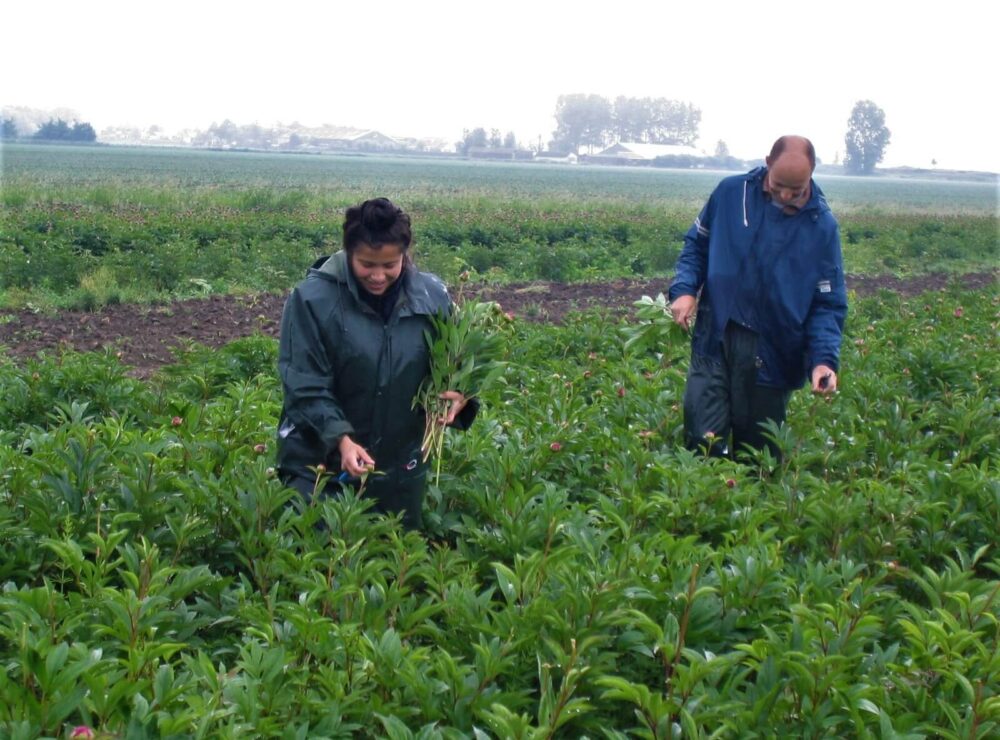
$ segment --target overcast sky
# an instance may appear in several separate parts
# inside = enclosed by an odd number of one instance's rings
[[[798,133],[811,137],[823,162],[843,155],[843,137],[854,102],[869,98],[884,110],[893,137],[882,164],[938,167],[1000,171],[1000,103],[996,39],[999,13],[993,0],[956,0],[931,4],[882,0],[844,0],[834,3],[760,3],[707,0],[599,3],[504,0],[487,4],[469,0],[256,1],[200,0],[79,2],[25,0],[5,5],[0,53],[0,105],[72,109],[97,129],[120,124],[205,128],[213,122],[331,124],[378,129],[390,135],[459,139],[464,128],[513,130],[520,141],[550,141],[556,100],[562,93],[664,97],[692,103],[702,111],[699,147],[711,152],[720,138],[738,158],[761,157],[780,133]]]

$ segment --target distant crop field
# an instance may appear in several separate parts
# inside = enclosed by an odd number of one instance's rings
[[[637,168],[477,162],[423,158],[316,156],[128,148],[11,145],[4,146],[0,254],[7,268],[0,277],[0,305],[70,305],[84,308],[109,302],[173,298],[197,294],[288,290],[315,258],[338,248],[341,214],[347,205],[381,194],[394,199],[413,215],[419,264],[451,280],[467,269],[479,280],[498,282],[536,279],[570,281],[669,275],[683,242],[684,233],[717,181],[728,173]],[[866,274],[976,271],[995,268],[998,256],[996,183],[836,177],[817,177],[841,223],[847,271]]]

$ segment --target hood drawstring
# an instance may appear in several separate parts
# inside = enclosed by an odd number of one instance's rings
[[[747,180],[744,180],[743,187],[743,222],[745,227],[749,227],[747,212]]]

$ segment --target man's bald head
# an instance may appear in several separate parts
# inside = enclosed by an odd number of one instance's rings
[[[815,154],[813,146],[808,139],[798,136],[783,136],[775,142],[770,155],[766,158],[767,174],[763,186],[774,204],[782,207],[784,213],[792,215],[804,206],[811,194],[811,177],[815,167]]]
[[[810,172],[815,171],[816,160],[814,147],[810,140],[801,136],[787,135],[781,137],[774,142],[770,153],[766,160],[767,167],[773,167],[783,154],[803,156],[808,160]]]

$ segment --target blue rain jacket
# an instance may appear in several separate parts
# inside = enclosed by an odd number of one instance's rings
[[[819,187],[811,181],[811,198],[799,212],[790,216],[771,203],[763,188],[767,169],[763,167],[721,180],[685,237],[685,242],[669,292],[671,302],[681,295],[700,296],[691,351],[715,359],[722,359],[722,341],[727,323],[732,320],[758,332],[758,384],[787,390],[802,387],[813,367],[823,363],[838,371],[842,332],[848,306],[838,225]]]

